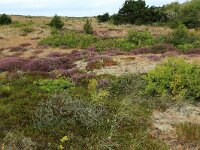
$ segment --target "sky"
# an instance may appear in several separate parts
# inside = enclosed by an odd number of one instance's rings
[[[4,13],[9,14],[22,15],[43,16],[52,16],[56,14],[62,16],[72,16],[77,17],[90,16],[94,16],[105,13],[105,12],[109,12],[110,14],[117,13],[117,12],[124,2],[126,0],[0,0],[0,14]],[[155,6],[161,6],[168,3],[172,2],[177,1],[177,0],[146,0],[146,3],[150,6],[154,5]],[[185,0],[178,0],[180,2],[180,3],[185,2]]]

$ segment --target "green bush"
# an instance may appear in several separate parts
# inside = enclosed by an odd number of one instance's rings
[[[12,21],[11,17],[7,16],[9,15],[4,14],[0,16],[0,25],[7,25],[12,23]]]
[[[109,13],[106,13],[102,15],[98,15],[97,18],[97,19],[99,23],[104,22],[108,22],[106,21],[110,20],[110,18]]]
[[[87,19],[85,25],[84,23],[84,27],[83,28],[85,33],[88,34],[93,34],[93,28],[89,19]]]
[[[187,44],[192,44],[198,40],[199,40],[198,36],[189,32],[187,28],[183,25],[181,25],[176,29],[168,36],[167,41],[168,42],[175,45],[175,46]]]
[[[99,40],[96,44],[95,42],[95,46],[97,50],[98,51],[100,52],[113,49],[119,49],[124,51],[128,51],[133,49],[136,48],[135,44],[127,41],[126,39],[107,39],[105,40]]]
[[[97,41],[97,38],[93,37],[92,35],[88,35],[80,33],[74,32],[67,32],[62,35],[60,34],[56,34],[50,35],[50,36],[46,38],[41,41],[40,42],[41,45],[48,45],[57,47],[58,46],[64,46],[70,48],[86,48],[90,46]]]
[[[35,127],[39,128],[40,129],[44,129],[48,127],[64,126],[68,125],[69,128],[71,124],[74,127],[82,127],[86,129],[91,128],[96,128],[102,125],[103,122],[107,113],[105,108],[103,106],[97,105],[92,104],[85,101],[83,101],[71,98],[71,96],[67,93],[57,93],[59,94],[55,94],[46,102],[40,103],[35,111],[34,120]]]
[[[137,46],[141,46],[152,45],[153,43],[153,38],[152,34],[148,31],[147,30],[145,31],[139,31],[133,30],[129,30],[127,35],[126,37],[127,41],[133,43]]]
[[[73,87],[75,85],[67,79],[61,78],[58,79],[53,79],[55,80],[49,79],[42,79],[44,80],[40,79],[39,81],[33,83],[37,85],[41,88],[41,90],[48,92],[52,92],[51,93],[56,91],[59,90],[66,90]]]
[[[49,25],[54,28],[58,29],[62,29],[62,28],[64,25],[64,23],[59,16],[55,15],[50,22]]]
[[[146,92],[152,95],[159,94],[164,95],[169,94],[175,98],[189,98],[197,100],[199,100],[200,96],[200,77],[199,79],[200,71],[200,67],[196,65],[187,63],[183,60],[181,59],[177,59],[171,58],[167,60],[167,61],[160,65],[158,65],[155,69],[151,71],[144,77],[147,83],[146,90]]]

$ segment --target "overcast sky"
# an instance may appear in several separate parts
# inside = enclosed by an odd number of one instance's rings
[[[0,13],[14,14],[23,15],[44,16],[52,16],[56,14],[63,16],[93,16],[104,13],[104,12],[108,12],[111,14],[116,13],[120,7],[121,7],[125,0],[0,0]],[[176,0],[146,0],[146,3],[149,5],[161,6],[168,3],[176,1],[178,1]],[[184,2],[185,0],[177,0],[180,2]]]

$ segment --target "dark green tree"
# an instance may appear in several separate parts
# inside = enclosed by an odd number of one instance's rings
[[[84,28],[84,32],[87,34],[93,34],[93,28],[90,20],[88,19],[87,18],[85,25],[84,23],[84,27],[82,28]]]
[[[58,29],[62,29],[62,28],[64,25],[64,23],[59,16],[55,15],[50,22],[49,25],[54,28]]]
[[[109,13],[106,13],[102,15],[98,15],[97,18],[97,19],[99,23],[102,22],[108,22],[106,21],[110,20],[110,16]]]
[[[8,15],[4,14],[0,16],[0,25],[5,25],[13,23],[12,22],[11,16],[10,18]]]

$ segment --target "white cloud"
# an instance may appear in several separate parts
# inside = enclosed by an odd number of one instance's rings
[[[0,13],[16,14],[33,15],[44,15],[51,16],[55,14],[56,13],[60,15],[67,16],[92,16],[106,12],[113,13],[117,12],[118,10],[122,5],[125,0],[38,0],[0,0],[0,4],[1,8]],[[146,0],[147,5],[155,5],[159,6],[176,0]],[[179,0],[179,2],[183,2],[186,0]]]

